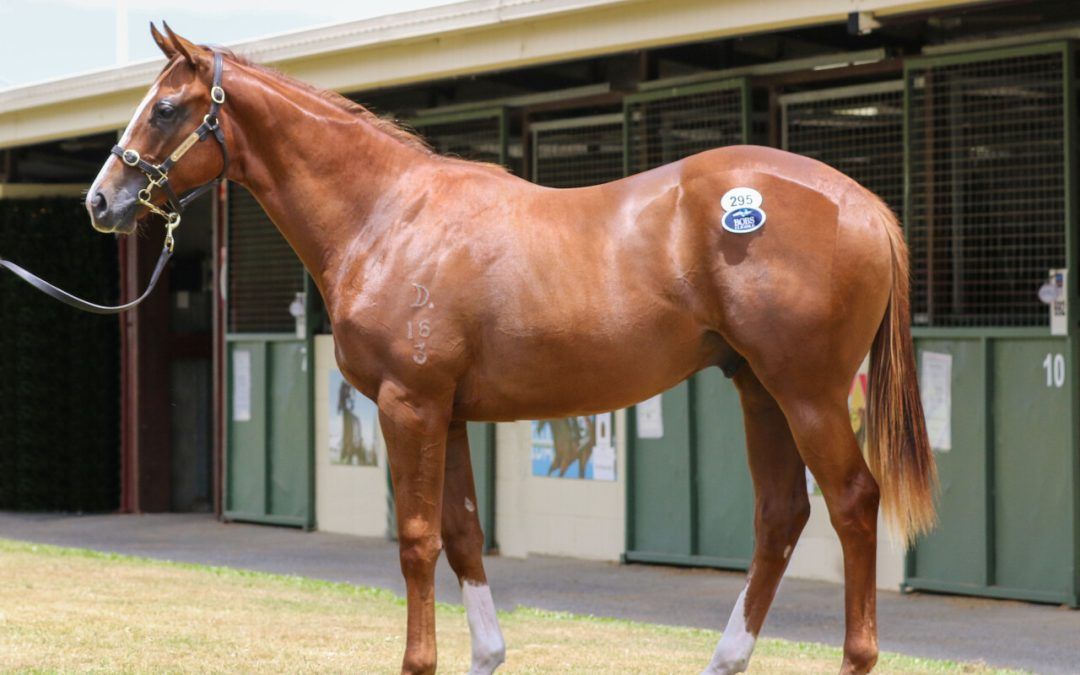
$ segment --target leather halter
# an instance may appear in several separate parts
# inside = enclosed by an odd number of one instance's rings
[[[110,151],[128,165],[138,169],[146,175],[149,182],[138,194],[139,203],[166,220],[166,234],[163,248],[145,291],[134,301],[118,306],[99,305],[79,298],[47,282],[14,263],[0,258],[0,268],[6,268],[40,291],[74,308],[93,313],[109,315],[119,313],[137,306],[150,295],[173,252],[174,242],[173,231],[180,225],[181,215],[189,203],[209,190],[223,179],[228,169],[229,161],[224,135],[220,125],[219,112],[226,99],[222,86],[223,54],[214,50],[214,72],[211,90],[211,106],[201,125],[180,144],[164,161],[155,165],[142,158],[137,151],[116,145]],[[219,143],[223,158],[223,171],[214,179],[177,197],[169,181],[168,172],[193,146],[212,134]],[[152,203],[152,190],[156,187],[165,191],[170,211],[165,210]]]
[[[143,158],[138,151],[116,144],[110,151],[128,166],[139,169],[148,178],[148,185],[138,192],[138,202],[166,220],[166,234],[165,245],[171,251],[174,243],[173,230],[180,225],[181,216],[188,204],[209,190],[223,179],[228,169],[229,159],[223,130],[220,125],[219,112],[226,99],[225,91],[222,87],[223,54],[215,49],[213,78],[210,92],[211,102],[210,108],[199,127],[194,131],[162,162],[155,165]],[[219,143],[223,159],[223,168],[216,178],[179,196],[175,192],[169,180],[168,173],[193,146],[212,135]],[[152,203],[152,190],[158,187],[165,192],[171,212],[163,209]]]

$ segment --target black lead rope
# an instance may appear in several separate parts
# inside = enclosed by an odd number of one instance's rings
[[[8,269],[33,287],[55,299],[77,309],[97,314],[112,315],[131,309],[145,300],[153,290],[173,251],[173,231],[180,223],[182,212],[191,201],[206,192],[223,179],[228,168],[229,160],[224,134],[220,125],[219,114],[226,97],[222,87],[223,67],[223,54],[215,49],[213,78],[210,93],[211,103],[210,108],[201,125],[184,140],[164,161],[156,165],[142,158],[137,151],[116,145],[111,150],[125,165],[138,169],[147,176],[148,184],[139,194],[139,203],[166,220],[165,243],[146,289],[137,299],[123,305],[113,306],[98,305],[77,297],[53,285],[12,262],[0,258],[0,267]],[[223,167],[217,178],[178,197],[169,181],[168,172],[192,147],[208,137],[216,138],[222,151]],[[152,203],[152,190],[156,188],[162,189],[166,194],[168,204],[174,211],[168,212]]]
[[[172,252],[168,247],[164,247],[151,276],[149,284],[144,292],[134,301],[119,306],[107,306],[95,304],[75,296],[53,285],[21,267],[9,261],[0,258],[0,266],[9,270],[33,287],[55,299],[77,309],[88,312],[105,315],[112,315],[120,313],[135,307],[146,299],[154,289],[162,272],[171,256]]]

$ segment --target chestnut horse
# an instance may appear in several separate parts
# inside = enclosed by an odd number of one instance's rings
[[[485,575],[465,422],[555,418],[620,409],[664,391],[704,368],[717,365],[732,377],[741,397],[756,499],[756,543],[747,581],[706,672],[727,674],[745,669],[774,594],[809,512],[804,466],[817,478],[843,549],[846,595],[843,672],[868,672],[877,661],[875,571],[878,501],[900,534],[908,539],[932,525],[934,466],[923,423],[909,324],[906,248],[896,218],[877,196],[820,162],[765,147],[730,147],[708,151],[638,175],[594,187],[558,190],[533,185],[491,165],[438,156],[410,133],[335,94],[323,92],[220,50],[194,45],[166,28],[167,37],[150,28],[167,61],[119,144],[159,163],[199,124],[216,93],[210,127],[222,130],[221,144],[196,142],[168,174],[175,190],[210,182],[221,171],[254,195],[306,266],[325,300],[335,335],[337,362],[348,381],[377,403],[395,490],[402,570],[407,586],[407,638],[402,671],[423,674],[436,668],[433,580],[436,562],[443,549],[461,584],[472,640],[472,673],[491,673],[504,659],[505,648]],[[136,197],[145,180],[132,159],[109,158],[87,195],[87,206],[96,229],[127,234],[166,204],[166,191],[151,186],[150,200]],[[846,400],[853,375],[869,350],[871,375],[868,466],[853,435]],[[762,198],[754,212],[768,221],[752,232],[732,232],[721,225],[731,210],[720,198],[734,188],[753,188]]]

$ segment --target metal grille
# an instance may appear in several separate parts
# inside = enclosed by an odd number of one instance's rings
[[[295,331],[295,320],[288,310],[297,293],[304,292],[304,269],[299,259],[252,195],[239,185],[230,182],[228,198],[228,331],[236,333],[291,332]]]
[[[696,153],[718,147],[746,142],[744,131],[746,123],[747,93],[742,86],[719,85],[672,89],[667,95],[657,92],[627,98],[626,104],[628,129],[628,168],[630,173],[635,173],[675,161]]]
[[[917,65],[908,70],[910,165],[910,200],[906,218],[911,249],[914,322],[918,324],[941,326],[1031,326],[1048,324],[1048,310],[1036,296],[1050,269],[1065,266],[1065,139],[1063,54],[1056,52],[944,65]]]
[[[838,169],[878,195],[899,215],[903,209],[903,82],[897,81],[864,86],[809,92],[780,97],[783,114],[783,148],[792,152],[817,159]]]
[[[536,124],[532,126],[533,138],[533,165],[532,180],[541,185],[563,188],[589,186],[621,178],[623,174],[623,115],[616,114]]]
[[[487,111],[473,116],[458,116],[446,118],[434,117],[427,119],[422,117],[411,120],[410,125],[420,133],[438,154],[458,157],[469,160],[502,164],[505,160],[502,113]]]

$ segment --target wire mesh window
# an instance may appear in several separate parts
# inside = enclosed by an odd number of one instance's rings
[[[463,159],[501,164],[505,161],[502,116],[488,112],[477,116],[439,120],[435,118],[426,121],[423,117],[412,120],[411,124],[439,154],[463,158]]]
[[[536,183],[547,186],[564,188],[594,185],[621,178],[623,174],[623,115],[615,114],[533,125],[533,169],[532,178]]]
[[[797,94],[781,98],[783,117],[783,145],[786,150],[817,159],[838,169],[878,195],[898,214],[903,211],[903,82],[897,81],[872,85]]]
[[[230,182],[228,200],[228,331],[236,333],[291,332],[295,331],[295,320],[290,313],[289,308],[297,294],[304,291],[304,270],[301,262],[255,199],[245,188]]]
[[[744,142],[745,93],[743,87],[735,86],[713,89],[695,90],[662,98],[631,98],[626,101],[629,149],[628,166],[631,174],[666,164],[705,150]]]
[[[1038,300],[1037,291],[1051,269],[1065,266],[1065,178],[1064,55],[1055,52],[948,65],[925,65],[908,70],[907,83],[909,93],[910,201],[906,217],[911,253],[914,322],[921,325],[948,326],[1035,326],[1048,324],[1048,309]]]

